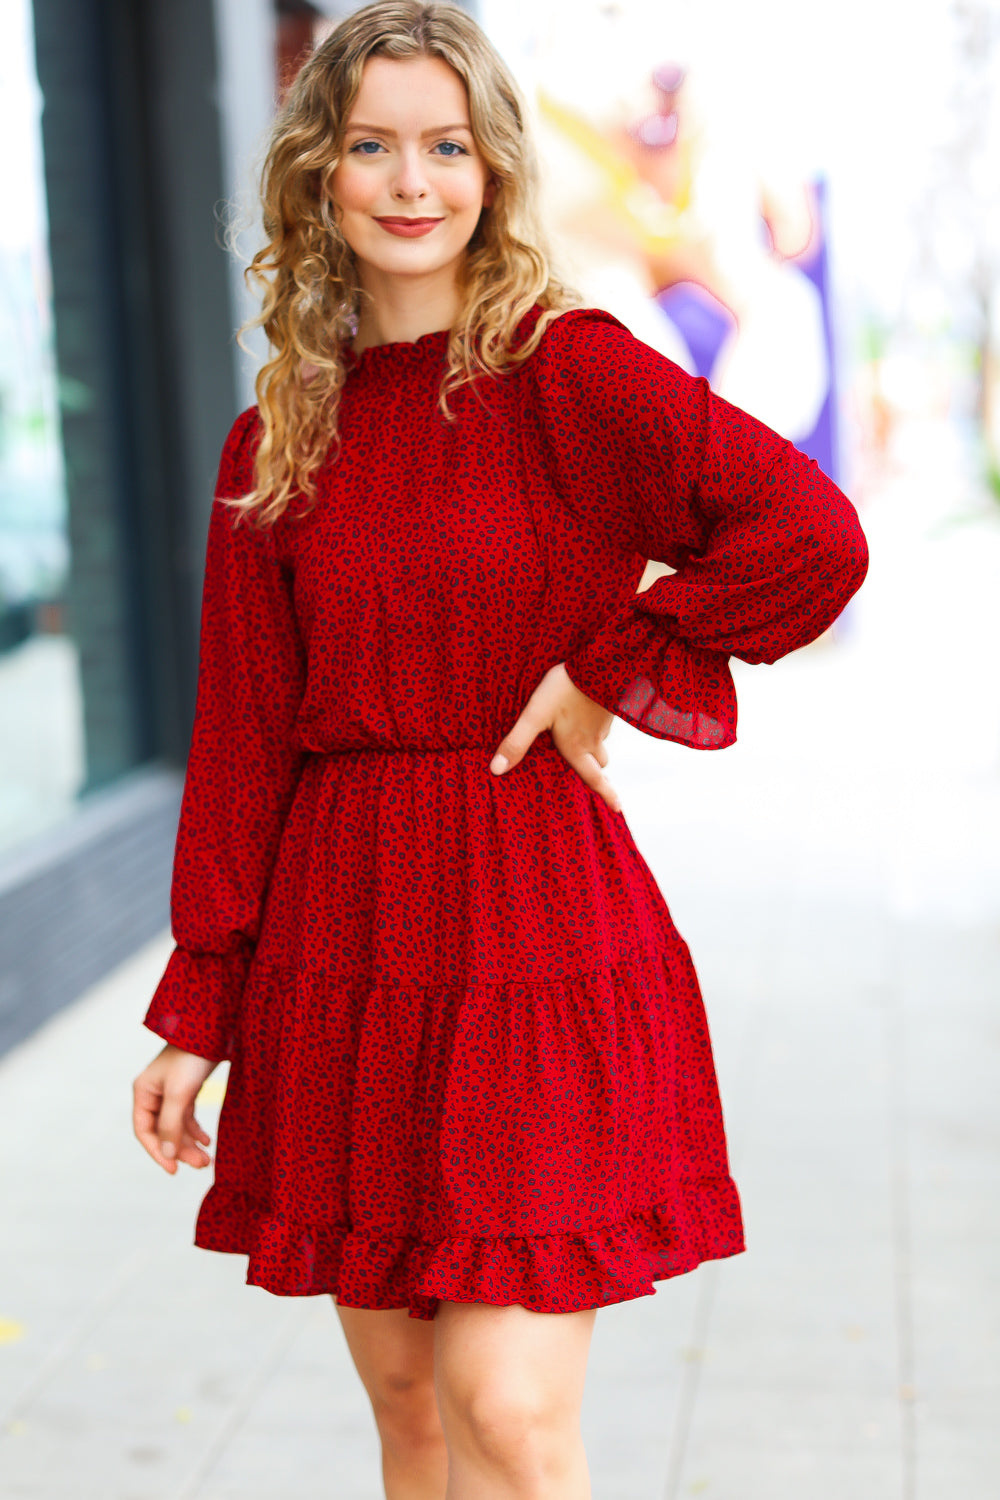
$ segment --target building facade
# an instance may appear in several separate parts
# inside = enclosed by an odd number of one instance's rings
[[[18,357],[0,367],[0,1049],[11,1046],[167,924],[170,865],[194,706],[201,581],[207,525],[220,446],[236,413],[252,401],[254,363],[237,346],[233,332],[251,311],[238,262],[222,245],[226,219],[244,220],[243,243],[254,244],[254,174],[282,83],[322,29],[354,6],[316,6],[297,0],[23,0],[8,9],[8,136],[21,144],[23,187],[14,193],[0,244],[9,288],[4,342]]]

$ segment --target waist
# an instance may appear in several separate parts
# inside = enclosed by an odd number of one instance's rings
[[[324,748],[308,746],[303,753],[307,759],[336,759],[371,756],[379,757],[394,756],[405,757],[448,756],[492,760],[502,737],[486,742],[459,744],[364,744]],[[563,758],[547,730],[540,733],[526,751],[525,758],[537,754],[550,754]]]

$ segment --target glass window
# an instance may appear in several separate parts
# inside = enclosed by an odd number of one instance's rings
[[[40,125],[41,99],[35,71],[29,0],[13,0],[0,8],[0,114],[3,139],[16,147],[5,153],[0,211],[0,726],[0,853],[60,819],[71,809],[84,777],[82,711],[77,656],[67,629],[64,604],[69,565],[67,518],[55,366]]]

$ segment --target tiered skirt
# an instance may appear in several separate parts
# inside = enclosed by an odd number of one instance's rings
[[[568,1312],[649,1294],[655,1282],[744,1249],[739,1200],[730,1172],[710,1040],[700,990],[688,951],[624,820],[587,787],[545,733],[517,766],[498,779],[489,772],[490,747],[347,751],[308,758],[287,821],[247,982],[217,1144],[215,1181],[198,1214],[197,1245],[249,1256],[247,1281],[280,1295],[333,1294],[344,1306],[407,1309],[429,1319],[441,1300],[521,1305],[539,1312]]]

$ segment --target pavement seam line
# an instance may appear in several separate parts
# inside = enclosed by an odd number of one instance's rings
[[[902,1500],[917,1500],[917,1430],[915,1396],[916,1366],[912,1268],[911,1189],[909,1167],[909,1116],[907,1106],[907,1046],[905,1001],[906,997],[904,945],[900,922],[895,923],[890,944],[891,966],[885,1006],[885,1030],[889,1115],[888,1127],[891,1169],[890,1193],[897,1356],[897,1395],[900,1417],[902,1461]]]
[[[691,1325],[691,1347],[700,1353],[700,1357],[688,1363],[682,1375],[670,1446],[664,1500],[678,1500],[681,1489],[711,1322],[722,1269],[718,1262],[703,1267]],[[771,1017],[770,1008],[762,1001],[763,973],[757,971],[750,992],[752,1004],[747,1007],[744,1036],[739,1051],[739,1086],[735,1091],[734,1117],[739,1123],[735,1132],[731,1127],[731,1111],[726,1109],[727,1135],[732,1143],[729,1152],[733,1175],[738,1179],[742,1144],[755,1092],[762,1038],[768,1033]]]
[[[293,1304],[261,1359],[231,1403],[229,1412],[222,1420],[201,1456],[197,1459],[186,1477],[172,1494],[171,1500],[196,1500],[202,1482],[208,1478],[230,1443],[245,1421],[255,1398],[280,1365],[299,1335],[303,1326],[300,1307]]]

